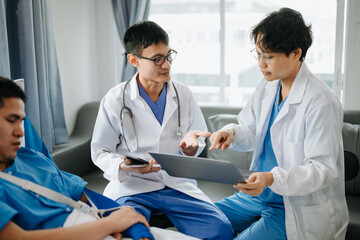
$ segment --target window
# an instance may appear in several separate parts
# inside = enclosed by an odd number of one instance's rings
[[[306,62],[311,70],[330,87],[332,87],[334,76],[336,5],[336,0],[323,0],[319,1],[307,0],[300,1],[292,0],[187,0],[152,0],[150,9],[149,20],[155,21],[168,32],[170,39],[170,46],[179,52],[172,69],[172,79],[183,82],[191,88],[198,102],[214,103],[243,106],[248,100],[262,76],[258,69],[257,62],[249,53],[254,47],[250,40],[249,35],[250,29],[269,13],[282,7],[290,7],[301,12],[306,22],[312,24],[314,41],[307,54]],[[327,11],[318,11],[326,6]]]

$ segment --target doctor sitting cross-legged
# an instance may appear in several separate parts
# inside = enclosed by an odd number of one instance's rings
[[[344,239],[348,222],[348,214],[344,186],[344,157],[342,141],[342,132],[343,112],[341,104],[325,83],[311,73],[304,61],[306,53],[312,42],[311,26],[306,26],[300,13],[289,8],[283,8],[270,14],[252,29],[251,37],[255,44],[254,54],[264,78],[259,84],[250,100],[238,116],[238,124],[230,124],[212,134],[210,150],[222,148],[224,150],[229,147],[241,151],[253,151],[253,157],[250,169],[256,171],[245,182],[234,185],[240,192],[215,203],[226,215],[231,222],[235,231],[241,232],[235,239],[312,239],[317,240]]]
[[[188,87],[179,82],[173,81],[170,76],[171,65],[176,56],[177,52],[169,47],[168,34],[154,22],[144,21],[131,26],[125,33],[124,40],[128,61],[139,71],[130,79],[124,79],[124,82],[112,88],[104,97],[101,102],[95,126],[91,144],[92,160],[104,173],[104,177],[110,181],[103,194],[123,205],[130,205],[149,220],[152,211],[160,212],[166,214],[173,223],[179,232],[202,239],[232,239],[233,231],[230,223],[226,217],[197,186],[196,180],[169,176],[149,155],[149,151],[175,154],[198,155],[204,148],[204,137],[210,137],[204,119],[200,109]],[[132,155],[149,161],[148,165],[134,167],[131,159],[122,157]],[[128,231],[139,231],[134,227]]]

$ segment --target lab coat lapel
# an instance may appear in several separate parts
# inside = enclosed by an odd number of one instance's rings
[[[130,95],[130,101],[134,102],[132,103],[134,104],[140,107],[142,108],[140,109],[146,110],[148,107],[148,111],[149,109],[151,113],[152,113],[151,109],[148,106],[145,101],[145,100],[142,99],[139,93],[139,91],[136,78],[137,75],[135,75],[131,81],[130,84],[130,90],[131,88]]]
[[[276,94],[277,89],[279,84],[279,81],[275,81],[271,82],[268,82],[265,87],[265,92],[262,101],[261,113],[259,119],[259,126],[265,126],[265,125],[268,121],[270,118],[270,116],[273,104]],[[268,128],[261,128],[263,129],[261,135],[261,137],[265,131],[266,133],[266,129]]]
[[[165,126],[166,124],[174,113],[178,106],[177,105],[177,100],[175,91],[173,86],[171,82],[169,81],[167,85],[167,93],[165,110],[164,115],[162,126]]]
[[[250,167],[250,169],[255,169],[259,163],[259,158],[262,151],[264,140],[266,134],[267,128],[271,114],[271,112],[276,93],[279,83],[279,81],[274,81],[270,82],[266,82],[264,94],[262,98],[260,112],[259,117],[258,126],[264,126],[262,127],[257,128],[257,137],[258,137],[255,142],[260,143],[256,145],[257,149],[256,151],[256,155]]]
[[[137,84],[137,80],[136,79],[138,74],[139,73],[135,74],[133,78],[132,78],[130,83],[129,83],[131,91],[130,92],[130,100],[133,101],[139,98],[140,97],[138,88]]]
[[[309,77],[308,78],[309,71],[305,63],[302,63],[302,65],[293,83],[289,94],[284,104],[275,120],[273,124],[273,127],[277,127],[275,126],[287,115],[292,104],[297,104],[301,102],[303,97],[305,93],[305,90]]]

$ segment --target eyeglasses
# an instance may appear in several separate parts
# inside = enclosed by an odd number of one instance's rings
[[[252,49],[250,52],[257,61],[260,61],[258,60],[263,59],[264,62],[268,65],[272,64],[271,63],[271,60],[275,57],[279,55],[281,54],[279,54],[271,56],[268,57],[258,53],[256,50],[257,49]]]
[[[177,52],[178,51],[172,50],[171,50],[169,54],[165,56],[162,56],[154,58],[153,59],[149,58],[134,54],[136,56],[140,58],[148,60],[153,61],[156,66],[161,66],[165,61],[166,58],[169,63],[171,63],[176,58]]]

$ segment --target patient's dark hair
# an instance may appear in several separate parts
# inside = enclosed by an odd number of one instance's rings
[[[275,11],[271,13],[257,25],[253,27],[250,37],[254,43],[258,45],[262,50],[283,53],[289,56],[291,52],[299,48],[302,50],[302,54],[299,60],[303,61],[306,55],[308,49],[312,43],[312,35],[311,24],[307,27],[301,14],[301,13],[289,8],[281,8],[279,11]],[[259,35],[260,39],[257,39]]]
[[[23,90],[15,83],[11,80],[0,76],[0,107],[1,109],[4,105],[4,102],[3,102],[5,98],[12,98],[12,97],[16,98],[20,98],[25,104],[26,102],[26,96]]]
[[[155,23],[151,21],[143,21],[135,24],[128,28],[124,36],[124,41],[126,54],[134,54],[141,55],[142,50],[153,44],[157,44],[162,43],[168,46],[169,42],[169,38],[168,35],[160,26]]]

